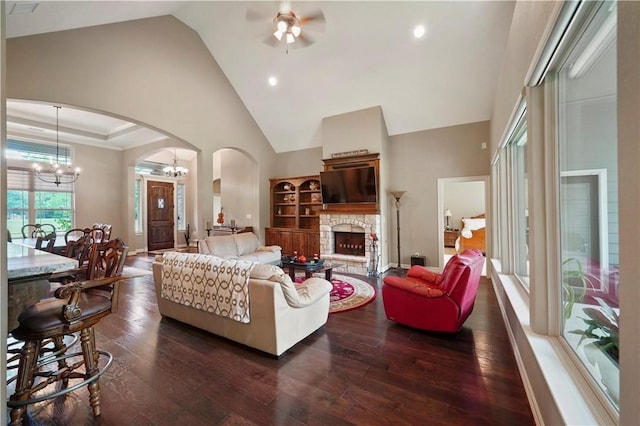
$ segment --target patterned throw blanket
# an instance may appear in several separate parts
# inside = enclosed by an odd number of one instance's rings
[[[209,255],[170,252],[163,255],[161,298],[165,299],[244,323],[250,323],[248,282],[253,263],[239,260],[226,260]]]

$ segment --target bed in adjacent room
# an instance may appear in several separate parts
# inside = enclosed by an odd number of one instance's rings
[[[456,242],[456,251],[459,253],[467,249],[477,249],[481,250],[483,254],[486,254],[486,221],[485,214],[481,214],[470,218],[462,218],[462,222],[463,226],[459,236]]]

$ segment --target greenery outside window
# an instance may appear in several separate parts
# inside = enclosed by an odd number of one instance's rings
[[[31,223],[52,224],[58,232],[63,232],[72,228],[73,222],[73,184],[62,184],[58,186],[52,183],[45,183],[36,178],[30,170],[10,168],[7,172],[7,227],[12,236],[17,238],[22,236],[21,230],[24,225]]]

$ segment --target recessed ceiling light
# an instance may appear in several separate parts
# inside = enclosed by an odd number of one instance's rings
[[[270,78],[269,76],[268,82],[270,86],[276,86],[278,83],[278,81],[276,77],[275,76],[271,76]]]
[[[419,25],[414,28],[413,33],[415,38],[422,38],[424,35],[426,30],[424,26],[423,25]]]

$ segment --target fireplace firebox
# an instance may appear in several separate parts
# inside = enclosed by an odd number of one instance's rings
[[[360,256],[365,256],[365,234],[360,232],[334,232],[334,239],[335,243],[334,252],[337,254]]]

